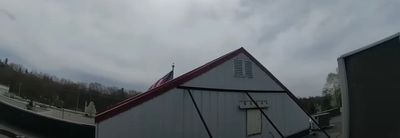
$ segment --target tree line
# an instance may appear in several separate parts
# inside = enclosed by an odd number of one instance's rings
[[[84,83],[86,82],[76,82],[44,73],[31,71],[21,65],[9,62],[7,58],[5,59],[0,59],[0,84],[4,85],[9,87],[9,91],[14,94],[23,98],[59,107],[75,110],[83,111],[85,106],[85,102],[94,101],[98,112],[104,111],[113,105],[131,96],[138,94],[139,92],[132,90],[126,90],[123,88],[105,86],[96,82]]]
[[[301,105],[308,113],[313,114],[323,111],[335,108],[340,108],[342,103],[341,97],[341,93],[339,83],[339,77],[337,73],[329,73],[326,78],[326,82],[322,90],[322,96],[315,96],[299,98]]]

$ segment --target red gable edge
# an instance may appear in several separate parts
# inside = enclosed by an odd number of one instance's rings
[[[96,123],[101,122],[118,114],[128,110],[133,107],[141,104],[149,100],[162,94],[167,91],[176,87],[199,76],[204,73],[214,68],[228,60],[236,56],[240,53],[243,53],[247,55],[251,55],[243,48],[240,48],[236,50],[218,58],[199,67],[168,82],[158,87],[146,92],[136,96],[134,96],[125,100],[121,102],[120,102],[108,110],[107,110],[96,115],[95,120]]]
[[[137,96],[132,97],[119,103],[115,106],[110,109],[103,112],[95,116],[95,122],[97,123],[103,121],[125,111],[133,107],[153,98],[192,79],[195,78],[219,65],[241,53],[245,54],[247,56],[258,66],[273,79],[277,84],[283,88],[288,96],[302,109],[304,113],[316,123],[309,113],[305,111],[305,109],[301,106],[300,102],[292,92],[286,87],[266,68],[256,59],[242,47],[240,48],[203,65],[191,71],[160,86],[147,92],[141,94]]]
[[[218,58],[199,67],[164,84],[158,87],[147,92],[141,94],[137,96],[132,97],[119,103],[110,109],[103,112],[95,116],[95,122],[97,123],[103,121],[125,111],[129,110],[129,109],[155,97],[186,82],[195,78],[230,59],[241,53],[245,54],[247,56],[258,66],[273,79],[277,84],[283,88],[288,95],[303,111],[311,119],[311,115],[305,111],[305,109],[301,106],[300,102],[292,92],[286,87],[267,69],[256,59],[242,47],[236,50]]]
[[[245,54],[248,57],[277,83],[284,89],[286,93],[303,111],[309,118],[313,120],[313,122],[317,124],[319,128],[321,128],[317,122],[313,119],[309,113],[305,111],[305,109],[301,106],[300,102],[292,92],[281,82],[266,68],[256,59],[242,47],[240,48],[203,65],[189,72],[158,87],[145,93],[143,93],[137,96],[132,97],[119,103],[112,108],[99,114],[95,118],[95,123],[98,123],[114,116],[142,103],[155,97],[192,79],[212,69],[230,59],[241,53]],[[324,130],[323,132],[329,137],[329,136]]]

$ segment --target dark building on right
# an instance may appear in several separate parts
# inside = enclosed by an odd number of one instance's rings
[[[343,137],[346,138],[395,137],[400,137],[400,33],[396,34],[374,43],[343,55],[338,59],[339,70],[343,104]]]

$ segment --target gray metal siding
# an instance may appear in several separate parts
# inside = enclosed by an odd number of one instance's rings
[[[187,105],[187,100],[182,99],[183,93],[172,92],[168,92],[151,100],[122,113],[109,119],[105,120],[99,124],[99,138],[122,138],[131,137],[146,138],[169,137],[183,137],[187,134],[184,133],[202,136],[207,134],[201,130],[189,129],[187,128],[195,128],[193,127],[188,127],[188,125],[183,123],[189,123],[193,126],[201,125],[200,123],[200,119],[196,118],[188,119],[185,117],[188,115],[195,114],[195,110],[191,110],[184,112],[182,111]]]
[[[98,126],[99,132],[99,138],[120,137],[142,137],[147,138],[168,137],[183,138],[187,137],[196,138],[203,138],[208,136],[204,127],[199,117],[187,92],[181,89],[174,89],[118,115],[101,122]],[[241,138],[246,137],[246,114],[245,110],[238,109],[240,100],[249,100],[244,93],[232,92],[223,92],[207,91],[191,90],[196,101],[211,132],[214,137],[227,138],[225,137],[236,138]],[[267,99],[270,103],[271,107],[265,110],[269,116],[285,135],[290,135],[304,130],[308,128],[308,118],[298,106],[284,93],[252,93],[251,95],[257,100],[263,100]],[[262,134],[251,136],[251,138],[270,137],[280,137],[277,133],[263,117],[263,123]]]

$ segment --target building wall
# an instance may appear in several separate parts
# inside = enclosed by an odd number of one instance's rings
[[[400,137],[399,127],[400,121],[400,112],[396,107],[400,104],[399,100],[400,94],[400,48],[399,37],[397,36],[368,49],[343,58],[339,60],[342,77],[342,81],[345,82],[344,89],[348,93],[344,93],[344,105],[346,113],[344,123],[349,125],[344,131],[348,134],[348,137],[360,138],[367,137]]]
[[[97,126],[97,134],[98,138],[106,138],[139,137],[143,138],[170,137],[183,138],[188,137],[195,138],[208,137],[207,133],[198,115],[187,91],[182,89],[173,89],[153,99],[122,113],[101,122]],[[246,111],[239,108],[239,102],[243,100],[249,100],[244,93],[234,92],[225,92],[207,91],[191,90],[196,101],[214,137],[222,137],[239,138],[246,137]],[[274,122],[281,131],[287,136],[308,129],[308,117],[304,113],[289,97],[286,93],[250,93],[257,100],[267,100],[271,106],[265,110],[267,114]],[[267,121],[264,117],[262,120],[262,134],[249,137],[255,138],[262,137],[280,137],[277,133]]]
[[[182,86],[208,88],[244,90],[243,91],[227,92],[204,90],[191,90],[196,101],[211,132],[214,137],[222,137],[238,138],[249,137],[253,138],[266,137],[280,137],[277,132],[266,119],[262,116],[262,134],[247,136],[246,110],[240,109],[239,106],[241,101],[250,101],[244,91],[249,90],[270,91],[265,93],[251,93],[255,100],[266,100],[269,104],[269,108],[263,109],[278,128],[286,137],[303,131],[309,128],[308,116],[298,106],[270,76],[254,63],[244,54],[239,54],[238,56],[183,84]],[[117,115],[101,122],[97,126],[97,134],[98,138],[121,137],[179,137],[183,138],[187,137],[196,138],[209,137],[192,102],[189,94],[187,90],[179,89],[173,89],[165,93]],[[248,76],[239,77],[235,76],[235,60],[247,61],[251,63],[251,78],[245,72],[247,68],[243,68],[243,73]]]
[[[263,90],[280,91],[284,90],[259,67],[250,60],[245,54],[240,54],[231,60],[229,60],[215,68],[212,69],[206,73],[201,75],[198,77],[182,85],[185,86],[200,87],[213,88],[225,88],[230,89],[253,90]],[[252,71],[253,73],[252,78],[244,77],[240,78],[234,76],[234,59],[239,59],[245,61],[250,61],[252,64]]]

